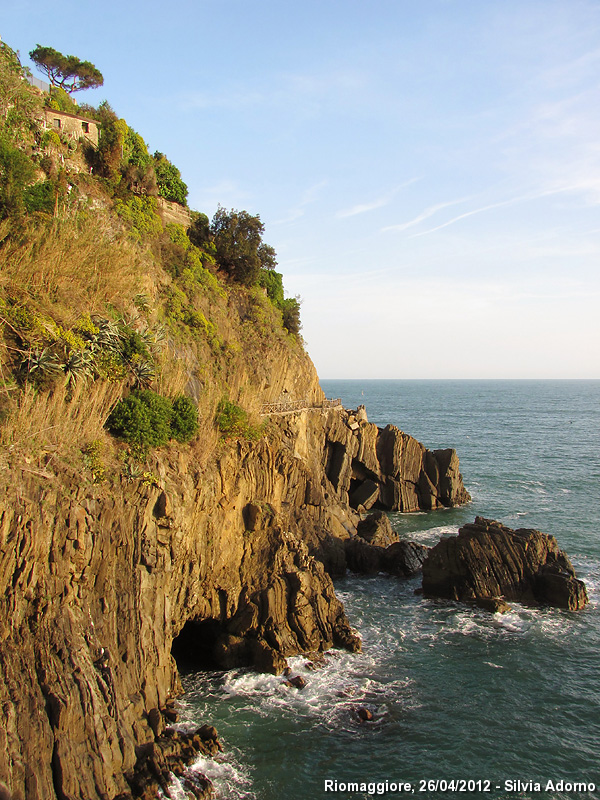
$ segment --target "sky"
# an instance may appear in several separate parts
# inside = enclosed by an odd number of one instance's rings
[[[265,226],[264,240],[275,248],[287,293],[302,299],[303,337],[321,378],[600,378],[600,3],[596,0],[322,0],[242,0],[104,1],[99,5],[83,0],[3,0],[0,35],[31,66],[27,53],[39,43],[93,62],[105,76],[103,88],[77,94],[78,101],[96,104],[104,99],[144,137],[151,151],[160,150],[180,169],[189,189],[188,205],[212,217],[218,205],[259,214]]]

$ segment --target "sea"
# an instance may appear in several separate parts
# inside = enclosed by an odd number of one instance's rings
[[[336,591],[364,645],[360,655],[331,650],[317,670],[303,656],[290,659],[293,671],[308,682],[303,690],[287,687],[281,678],[245,670],[194,673],[183,675],[182,719],[188,726],[209,722],[217,727],[225,749],[216,761],[200,759],[195,768],[209,775],[221,800],[319,800],[327,798],[418,797],[486,797],[502,800],[600,798],[600,381],[324,380],[320,383],[328,397],[340,397],[346,409],[365,404],[369,420],[380,426],[394,424],[432,449],[454,447],[458,453],[464,482],[473,498],[468,506],[433,512],[389,515],[399,536],[431,546],[480,514],[513,527],[534,528],[555,536],[586,584],[591,604],[580,613],[517,605],[502,616],[449,601],[428,600],[415,593],[421,579],[348,576],[336,582]],[[356,713],[361,707],[370,710],[374,719],[363,723]]]

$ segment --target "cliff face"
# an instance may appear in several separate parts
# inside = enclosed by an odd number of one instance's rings
[[[21,800],[124,800],[139,795],[145,778],[154,775],[158,783],[184,752],[212,752],[219,745],[210,731],[187,739],[161,734],[174,712],[167,701],[180,690],[175,658],[195,664],[245,665],[280,673],[289,654],[338,646],[354,650],[361,646],[335,596],[330,576],[346,570],[346,541],[355,535],[360,513],[372,508],[411,510],[466,501],[454,451],[431,453],[394,427],[378,431],[361,412],[315,409],[323,398],[316,373],[299,337],[298,302],[287,297],[271,256],[255,275],[263,223],[251,216],[251,251],[240,243],[236,270],[218,245],[226,229],[193,216],[193,225],[161,224],[152,198],[134,195],[133,172],[146,152],[141,137],[106,109],[95,112],[102,125],[99,149],[87,153],[48,138],[37,123],[42,103],[24,79],[15,53],[0,46],[0,80],[12,112],[0,114],[0,127],[14,164],[30,162],[32,179],[23,177],[10,207],[0,208],[3,227],[0,265],[0,789]],[[145,409],[120,432],[129,444],[111,438],[104,427],[113,408],[135,388],[151,387],[157,417]],[[149,456],[150,432],[161,423],[175,437],[168,410],[183,392],[188,398],[190,445],[169,445]],[[258,425],[262,404],[290,399],[306,410],[272,417],[264,430]],[[45,191],[36,199],[28,195],[35,179]],[[100,181],[89,175],[85,157],[91,156]],[[235,431],[240,441],[222,441],[221,432]],[[142,149],[134,156],[123,137]]]
[[[352,416],[342,410],[310,410],[271,419],[268,435],[257,443],[226,442],[211,462],[200,468],[191,448],[164,450],[156,459],[154,476],[127,482],[121,475],[102,487],[85,484],[75,469],[27,470],[8,488],[0,509],[0,620],[1,705],[5,722],[0,728],[0,776],[16,798],[112,798],[129,790],[124,775],[133,768],[142,745],[152,742],[165,725],[159,711],[178,690],[177,668],[171,652],[192,663],[249,664],[276,672],[283,670],[286,655],[338,646],[356,649],[361,645],[350,627],[321,561],[334,573],[345,569],[343,540],[354,535],[359,517],[347,502],[366,480],[375,482],[385,503],[421,504],[423,508],[465,500],[454,453],[432,454],[393,427],[381,431],[364,420],[356,427]]]

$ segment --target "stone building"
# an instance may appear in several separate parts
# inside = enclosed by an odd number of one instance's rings
[[[44,108],[44,123],[46,130],[54,130],[58,133],[72,139],[78,140],[83,137],[96,148],[98,144],[99,123],[91,119],[50,108]]]

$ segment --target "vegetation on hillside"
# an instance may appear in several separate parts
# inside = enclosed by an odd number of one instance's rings
[[[190,211],[190,226],[162,223],[158,197],[186,205],[187,188],[178,169],[161,153],[150,154],[143,138],[104,101],[97,108],[75,105],[59,81],[47,96],[29,86],[15,52],[3,43],[0,47],[0,395],[0,443],[5,447],[0,469],[11,459],[35,455],[38,471],[57,458],[78,455],[82,467],[96,483],[111,474],[98,459],[123,448],[134,458],[145,459],[153,447],[168,446],[169,441],[191,442],[202,461],[221,438],[262,436],[250,388],[265,371],[264,364],[278,348],[301,348],[298,299],[285,298],[274,249],[263,242],[264,227],[258,215],[219,207],[211,222],[203,212]],[[44,127],[44,105],[95,119],[100,125],[99,147]],[[63,79],[71,68],[63,65]]]
[[[36,65],[48,78],[52,86],[65,91],[69,94],[89,88],[95,88],[103,85],[103,77],[99,70],[89,61],[81,61],[78,57],[71,55],[65,56],[54,48],[38,45],[29,54],[31,59]]]

